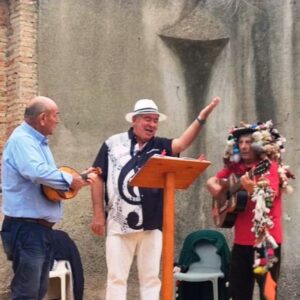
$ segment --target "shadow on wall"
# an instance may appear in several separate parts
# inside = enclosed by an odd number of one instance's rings
[[[173,25],[162,30],[159,35],[166,44],[180,60],[182,64],[185,83],[187,93],[187,97],[192,105],[191,110],[196,111],[205,104],[198,101],[205,98],[205,92],[209,79],[211,70],[216,59],[229,40],[229,36],[225,29],[225,25],[216,19],[200,2],[191,12]]]
[[[192,109],[198,110],[200,106],[199,104],[199,99],[204,99],[204,94],[209,78],[210,73],[215,60],[228,41],[228,39],[224,39],[209,41],[201,41],[187,40],[161,36],[161,37],[167,45],[179,58],[182,64],[185,83],[187,90],[187,98],[192,100],[193,105]],[[203,102],[201,106],[204,106]]]

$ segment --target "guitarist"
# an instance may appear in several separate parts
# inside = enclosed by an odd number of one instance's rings
[[[232,250],[229,285],[232,299],[237,300],[251,300],[253,296],[254,282],[258,282],[260,293],[260,300],[265,299],[265,282],[266,274],[270,271],[271,277],[277,284],[280,268],[280,255],[283,231],[282,226],[282,212],[281,187],[286,184],[288,172],[280,176],[278,169],[281,165],[280,156],[284,140],[273,126],[272,121],[264,123],[251,125],[245,124],[241,127],[232,129],[228,139],[227,146],[224,157],[224,167],[215,176],[208,179],[207,188],[213,197],[218,197],[226,187],[226,180],[232,173],[240,177],[241,185],[249,194],[245,210],[238,213],[234,227],[234,242]],[[267,174],[250,179],[247,172],[257,165],[260,161],[266,157],[270,159],[271,165]],[[275,294],[276,289],[272,289]]]

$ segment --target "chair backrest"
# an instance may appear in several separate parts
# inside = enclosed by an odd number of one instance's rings
[[[195,265],[208,268],[219,269],[221,268],[221,260],[220,256],[216,253],[217,249],[214,245],[208,242],[204,241],[201,241],[196,244],[195,248],[195,252],[196,252],[200,259],[201,260],[191,265],[190,267],[195,264]]]

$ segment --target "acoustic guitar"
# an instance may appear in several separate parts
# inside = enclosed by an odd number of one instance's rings
[[[212,208],[212,212],[214,223],[217,227],[224,228],[229,228],[233,227],[237,217],[238,213],[245,210],[249,196],[247,191],[241,189],[241,183],[239,178],[233,174],[228,178],[228,185],[220,195],[221,196],[213,198]],[[249,178],[251,179],[255,176],[264,174],[270,169],[271,163],[269,159],[264,159],[248,172]]]
[[[68,200],[74,198],[77,194],[79,192],[72,189],[66,190],[68,191],[58,190],[53,188],[45,185],[42,185],[42,191],[48,200],[53,201]],[[101,174],[102,172],[100,168],[93,168],[90,172],[81,174],[74,169],[70,167],[67,166],[63,166],[58,169],[61,171],[68,173],[72,175],[76,175],[81,176],[83,180],[87,180],[88,178],[88,174],[91,173]]]

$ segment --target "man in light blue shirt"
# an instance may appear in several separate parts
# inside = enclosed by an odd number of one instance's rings
[[[55,102],[50,98],[39,96],[32,99],[25,110],[24,122],[15,129],[9,138],[4,149],[2,161],[2,184],[3,202],[2,211],[5,216],[1,232],[2,243],[7,256],[13,263],[14,276],[11,285],[11,299],[32,299],[42,300],[46,294],[48,281],[48,276],[53,256],[53,233],[52,226],[62,218],[62,201],[49,201],[42,192],[41,185],[46,185],[57,189],[66,191],[70,189],[77,191],[91,182],[94,175],[89,175],[90,178],[86,181],[79,175],[71,175],[61,171],[57,168],[48,144],[48,136],[53,133],[59,121],[59,109]]]

